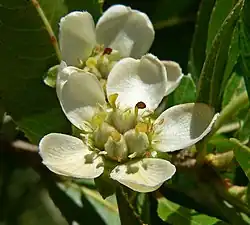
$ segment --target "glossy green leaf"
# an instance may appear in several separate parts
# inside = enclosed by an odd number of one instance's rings
[[[248,108],[245,119],[242,121],[242,125],[238,132],[237,133],[237,138],[241,141],[245,143],[248,143],[250,140],[250,108]]]
[[[184,76],[181,81],[180,84],[170,96],[168,96],[168,97],[170,101],[169,106],[171,105],[171,99],[172,101],[172,105],[182,104],[192,102],[194,102],[196,98],[196,86],[192,78],[191,74],[187,74],[189,75]]]
[[[233,138],[229,140],[234,144],[234,152],[236,159],[240,165],[241,167],[244,171],[249,180],[250,180],[250,148],[245,145],[244,145],[238,140]]]
[[[249,23],[250,18],[249,14],[250,6],[250,0],[245,0],[247,1],[244,1],[243,9],[241,15],[238,25],[239,39],[239,43],[240,57],[237,69],[239,73],[243,75],[245,80],[246,86],[248,92],[248,96],[250,96],[250,59],[249,55],[250,51],[250,21]]]
[[[242,1],[239,1],[230,12],[224,21],[216,35],[213,40],[211,48],[210,47],[205,61],[199,81],[198,92],[198,102],[204,102],[213,106],[216,110],[220,110],[220,99],[221,85],[223,81],[223,77],[228,57],[228,50],[230,45],[231,39],[232,34],[242,6]]]
[[[19,0],[2,0],[0,8],[0,43],[1,53],[0,51],[1,63],[0,71],[1,77],[0,90],[6,110],[13,118],[19,127],[33,143],[38,143],[42,136],[51,132],[68,132],[70,129],[69,124],[64,116],[56,96],[55,90],[48,87],[43,83],[43,76],[50,67],[58,63],[50,37],[35,7],[36,2]],[[58,23],[61,17],[71,10],[78,8],[78,10],[88,10],[96,16],[100,16],[100,4],[96,1],[89,0],[87,1],[40,0],[39,2],[42,10],[51,26],[57,37]]]
[[[207,40],[206,51],[208,53],[212,46],[213,41],[225,19],[228,15],[233,7],[237,1],[238,0],[216,0],[216,2],[213,8],[213,11],[212,11],[209,23],[208,34]]]
[[[0,68],[0,73],[2,77],[0,85],[0,89],[2,94],[5,107],[20,128],[32,142],[37,143],[41,137],[47,133],[54,131],[65,131],[67,124],[56,97],[55,91],[46,86],[43,82],[43,75],[49,67],[57,62],[55,54],[48,35],[41,20],[36,10],[30,1],[26,1],[16,0],[12,1],[4,0],[0,9],[0,19],[1,23],[0,30],[1,35],[0,40],[1,51],[0,53],[2,66]],[[47,0],[43,0],[39,2],[46,12],[47,17],[50,21],[53,28],[56,29],[59,18],[67,11],[60,0],[51,1]]]
[[[170,201],[167,199],[163,197],[159,198],[158,199],[158,207],[157,211],[160,218],[164,221],[170,224],[179,224],[200,225],[204,225],[202,224],[210,225],[214,224],[219,221],[217,218],[208,216],[204,214],[201,214],[194,210],[187,208],[175,203]]]
[[[246,89],[243,77],[236,73],[233,73],[233,74],[229,80],[227,84],[224,92],[223,97],[222,107],[224,108],[229,102],[235,98],[240,94],[245,91],[246,91]]]
[[[210,16],[216,0],[202,0],[200,4],[200,7],[197,16],[197,20],[191,48],[190,52],[189,67],[190,72],[193,76],[196,81],[197,81],[200,75],[204,61],[205,61],[206,51],[206,46],[208,34],[208,30],[210,18]]]

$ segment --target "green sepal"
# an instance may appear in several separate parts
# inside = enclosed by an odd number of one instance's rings
[[[50,87],[55,88],[56,86],[56,82],[57,76],[59,65],[54,65],[56,66],[51,67],[44,76],[44,78],[43,79],[45,84]]]

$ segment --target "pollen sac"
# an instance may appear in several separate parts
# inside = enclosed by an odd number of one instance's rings
[[[128,151],[130,155],[133,154],[136,156],[134,157],[141,157],[146,151],[149,147],[149,143],[148,136],[143,132],[138,132],[134,129],[127,131],[124,135],[124,137],[126,141],[128,147]],[[134,154],[135,153],[137,154]]]
[[[108,54],[108,55],[111,54],[112,50],[112,48],[105,48],[103,52],[103,55]]]
[[[142,109],[146,108],[146,104],[143,102],[141,101],[137,103],[136,106],[138,109]]]

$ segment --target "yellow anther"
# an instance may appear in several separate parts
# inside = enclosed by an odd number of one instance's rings
[[[111,131],[111,136],[114,141],[119,142],[121,139],[121,134],[119,132],[115,131],[113,131],[112,133]]]
[[[86,62],[86,66],[90,68],[92,68],[96,67],[97,63],[97,59],[93,57],[89,57],[87,61]]]
[[[136,125],[135,130],[137,132],[142,132],[146,133],[148,130],[148,124],[140,122]]]

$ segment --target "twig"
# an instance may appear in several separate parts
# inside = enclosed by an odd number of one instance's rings
[[[32,152],[38,152],[38,146],[34,145],[24,141],[20,140],[15,140],[17,141],[12,142],[11,146],[16,149],[27,151]]]

